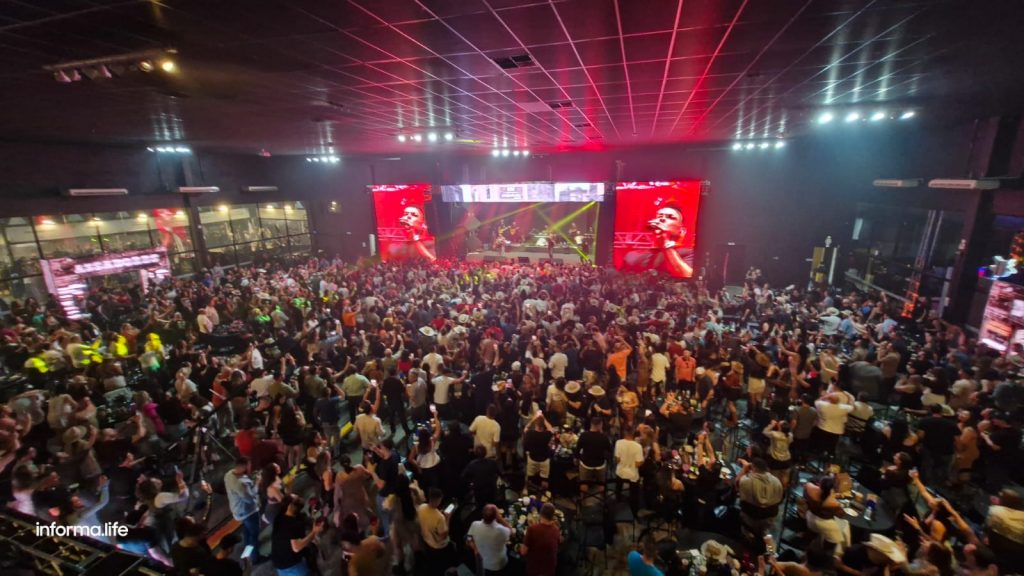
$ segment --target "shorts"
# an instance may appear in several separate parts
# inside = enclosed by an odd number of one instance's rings
[[[766,385],[765,380],[760,378],[754,378],[752,377],[748,379],[748,394],[755,394],[764,392]]]
[[[539,462],[533,460],[527,456],[526,476],[527,478],[537,476],[543,479],[548,479],[550,474],[550,459]]]
[[[579,482],[596,483],[604,483],[607,479],[607,464],[597,468],[586,467],[588,466],[581,464],[579,466]]]

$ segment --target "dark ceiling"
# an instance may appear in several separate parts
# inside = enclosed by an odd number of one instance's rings
[[[824,107],[918,109],[921,123],[1019,111],[1024,91],[1024,3],[1013,0],[567,0],[561,1],[467,0],[0,0],[0,139],[143,145],[173,141],[211,149],[282,154],[339,153],[389,153],[432,146],[488,151],[494,145],[535,149],[614,146],[671,141],[717,141],[801,134]],[[177,49],[178,70],[59,84],[42,66],[162,47]],[[457,143],[399,143],[398,133],[453,127]]]

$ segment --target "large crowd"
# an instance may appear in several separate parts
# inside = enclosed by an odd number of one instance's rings
[[[1021,477],[1021,356],[989,350],[921,304],[904,314],[903,304],[885,296],[826,287],[772,288],[752,269],[742,289],[708,291],[702,283],[581,266],[451,262],[346,264],[316,259],[307,262],[210,271],[149,286],[91,289],[82,319],[65,318],[56,300],[12,302],[2,326],[5,371],[25,377],[0,414],[0,497],[17,513],[70,525],[90,525],[113,519],[131,528],[115,545],[160,561],[180,574],[240,574],[245,566],[271,566],[278,574],[440,574],[463,563],[486,574],[555,575],[571,544],[581,548],[577,517],[587,500],[626,507],[635,522],[650,514],[706,531],[720,527],[722,484],[732,493],[742,551],[706,554],[704,570],[726,573],[969,574],[1015,573],[1024,562],[1024,501],[1014,486]],[[850,474],[893,513],[895,527],[887,533],[855,531],[843,515]],[[644,533],[624,560],[631,574],[689,573],[677,559],[666,557],[652,533]],[[803,548],[772,539],[792,513]],[[227,500],[230,531],[209,527],[213,502]],[[533,502],[528,521],[508,517],[520,500]]]

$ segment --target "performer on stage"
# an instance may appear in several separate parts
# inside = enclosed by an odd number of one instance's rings
[[[624,257],[624,268],[629,271],[640,272],[652,269],[656,269],[677,277],[690,277],[693,273],[693,249],[680,247],[687,231],[683,219],[683,212],[680,206],[669,203],[661,206],[647,225],[654,235],[654,247],[647,249],[637,249],[629,251]]]
[[[418,255],[432,261],[437,260],[433,250],[433,239],[430,235],[422,208],[415,206],[407,206],[399,220],[405,231],[407,243],[393,243],[388,247],[392,258],[407,257]]]

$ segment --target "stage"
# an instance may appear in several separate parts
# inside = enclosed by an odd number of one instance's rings
[[[546,248],[536,247],[509,247],[503,253],[495,250],[484,250],[469,252],[466,256],[466,260],[470,262],[498,262],[503,261],[519,263],[538,263],[551,260]],[[580,264],[585,263],[578,252],[567,253],[562,249],[555,249],[553,256],[553,261],[564,264]]]

